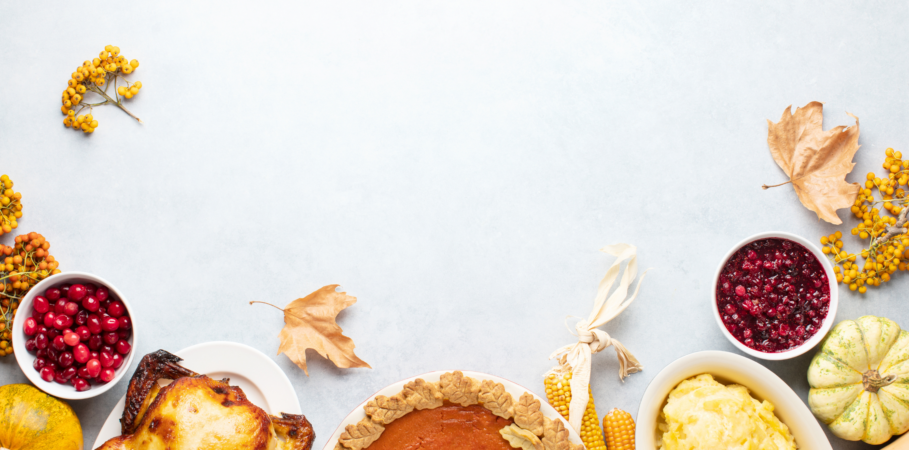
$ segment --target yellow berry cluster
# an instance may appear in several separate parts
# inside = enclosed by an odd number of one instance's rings
[[[10,328],[21,300],[32,287],[44,278],[60,273],[59,263],[49,252],[50,243],[41,235],[35,232],[15,237],[15,247],[0,245],[0,255],[3,259],[0,265],[0,356],[5,356],[13,353],[11,332]]]
[[[99,124],[90,113],[93,107],[108,104],[114,104],[135,119],[140,120],[123,107],[120,96],[130,99],[138,93],[142,86],[141,82],[130,83],[121,75],[130,74],[139,66],[139,62],[134,59],[130,61],[120,53],[119,47],[107,45],[98,57],[90,61],[87,60],[73,72],[62,95],[62,105],[61,110],[66,116],[63,122],[65,126],[91,134]],[[104,102],[94,103],[83,103],[84,95],[89,92],[94,92],[104,98]],[[107,95],[107,88],[112,81],[115,86],[120,79],[127,85],[115,88],[117,92],[116,100]],[[84,115],[78,113],[85,109],[89,109],[88,114]]]
[[[18,227],[18,219],[22,217],[21,193],[12,191],[14,182],[5,174],[0,177],[0,236],[6,233],[10,233],[14,229]]]
[[[851,234],[869,242],[860,254],[864,260],[863,264],[856,263],[856,255],[843,250],[842,233],[838,231],[832,235],[822,237],[820,241],[823,246],[822,251],[832,259],[837,281],[848,285],[851,290],[865,293],[868,286],[877,286],[890,280],[893,272],[909,270],[909,252],[905,252],[909,244],[909,234],[902,232],[907,226],[906,192],[909,188],[909,160],[904,161],[900,152],[887,148],[883,168],[887,170],[886,177],[879,177],[872,173],[867,174],[864,188],[859,192],[851,211],[860,222],[851,230]],[[890,213],[881,215],[883,211]]]
[[[547,400],[554,409],[567,419],[569,418],[569,405],[572,397],[570,388],[571,372],[567,372],[562,374],[548,373],[544,379],[544,383]],[[606,446],[596,411],[592,392],[588,386],[589,399],[581,424],[580,436],[587,450],[606,450]]]

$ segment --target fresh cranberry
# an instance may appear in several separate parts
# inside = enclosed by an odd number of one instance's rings
[[[84,285],[86,290],[87,295],[94,295],[97,290],[98,286],[92,283],[87,283]]]
[[[26,340],[25,345],[26,350],[30,352],[34,352],[35,351],[37,347],[36,348],[35,338],[31,338]]]
[[[84,379],[88,380],[92,378],[86,366],[82,365],[84,366],[78,368],[77,371],[77,376]]]
[[[53,311],[54,309],[55,314],[63,314],[67,302],[66,299],[61,298],[56,301],[53,306]]]
[[[94,335],[100,334],[103,330],[99,316],[92,314],[87,317],[86,325],[90,332]]]
[[[67,302],[64,306],[64,314],[71,316],[74,316],[79,312],[80,308],[79,304],[71,301],[72,302]]]
[[[46,297],[42,296],[36,296],[33,301],[33,309],[41,313],[47,313],[50,309],[50,302]]]
[[[108,317],[101,320],[101,326],[103,330],[108,332],[117,330],[119,327],[119,322],[117,318],[112,317]]]
[[[86,295],[87,291],[84,285],[79,284],[75,284],[69,287],[67,294],[67,298],[71,300],[78,301],[83,299]]]
[[[73,356],[76,362],[82,364],[90,359],[90,350],[85,344],[79,343],[73,350]]]
[[[51,329],[47,330],[46,334],[48,338],[49,342],[51,341],[61,334],[60,331],[55,328],[49,328]]]
[[[119,327],[118,325],[119,330],[131,330],[132,326],[130,317],[128,316],[123,316],[118,319],[119,323]]]
[[[131,345],[126,341],[122,340],[117,342],[116,347],[117,352],[122,355],[126,355],[130,352],[131,348]]]
[[[72,379],[76,374],[76,368],[71,366],[62,369],[58,369],[57,372],[62,376],[64,380],[68,381]]]
[[[88,382],[81,378],[77,377],[75,378],[74,378],[72,382],[75,389],[75,390],[80,392],[88,390],[92,387],[91,386]]]
[[[37,327],[38,325],[36,320],[31,317],[27,317],[23,325],[23,331],[26,336],[34,336],[37,332]]]
[[[89,295],[82,299],[82,307],[86,310],[90,312],[96,312],[100,307],[100,302],[95,296]]]
[[[118,334],[119,340],[128,340],[131,336],[133,331],[129,330],[119,329],[116,333]]]
[[[68,292],[70,288],[71,284],[65,284],[59,287],[60,294],[60,297],[65,298],[68,296]]]
[[[72,325],[74,321],[70,316],[64,314],[60,314],[55,317],[53,327],[59,330],[66,329]]]
[[[103,342],[102,336],[97,334],[89,337],[88,342],[88,347],[92,350],[97,350],[102,346]]]
[[[59,350],[57,351],[64,350],[66,347],[65,341],[63,337],[64,336],[58,336],[53,339],[52,344],[51,344],[54,349]]]
[[[116,352],[115,351],[113,347],[109,345],[104,344],[103,343],[101,347],[98,351],[102,353],[107,353],[111,355]]]
[[[96,291],[93,295],[100,301],[102,302],[108,299],[109,295],[109,290],[108,288],[103,286],[99,286]]]
[[[89,378],[96,378],[100,373],[102,369],[100,362],[97,358],[92,358],[85,363],[85,367],[89,375],[88,379]]]
[[[119,341],[119,335],[115,332],[107,332],[102,335],[104,343],[108,345],[113,346]]]
[[[74,317],[74,323],[78,326],[85,325],[86,322],[89,314],[88,311],[84,310],[85,309],[80,309],[76,315]]]
[[[91,335],[90,331],[89,331],[88,327],[84,326],[79,326],[74,332],[78,335],[81,342],[87,342]]]
[[[45,292],[45,293],[44,297],[49,300],[54,301],[60,298],[61,297],[61,293],[60,289],[56,288],[48,288]]]
[[[35,338],[35,342],[36,348],[40,350],[45,349],[48,345],[48,339],[46,335],[47,334],[40,333],[38,334],[37,334]]]
[[[58,364],[62,367],[67,368],[73,365],[74,359],[73,353],[66,351],[60,353],[57,359]]]
[[[33,363],[33,367],[36,371],[40,372],[42,368],[46,365],[47,361],[43,358],[36,358]]]
[[[115,373],[114,369],[106,368],[102,370],[101,371],[99,377],[101,382],[103,383],[107,383],[111,381],[115,378]]]
[[[41,379],[47,382],[51,382],[53,381],[55,377],[55,370],[47,366],[46,366],[41,369],[40,373]]]
[[[56,317],[56,313],[53,311],[48,311],[44,316],[43,320],[43,324],[48,328],[50,328],[54,326],[54,321]]]
[[[116,353],[112,355],[113,365],[112,369],[118,369],[123,363],[123,357],[118,353]]]
[[[117,301],[111,303],[107,310],[110,315],[116,318],[123,316],[125,312],[125,308],[124,303]]]
[[[107,352],[101,352],[100,357],[100,363],[103,368],[108,368],[112,367],[114,363],[112,354]]]

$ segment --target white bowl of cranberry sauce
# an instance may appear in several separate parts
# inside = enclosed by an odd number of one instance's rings
[[[836,314],[838,293],[832,264],[814,244],[798,236],[783,232],[767,232],[751,236],[736,244],[722,259],[715,276],[712,306],[715,318],[725,336],[742,351],[754,357],[769,360],[784,360],[801,355],[820,343],[831,327]]]
[[[21,302],[13,324],[13,342],[16,359],[22,370],[35,386],[56,397],[74,400],[91,398],[109,390],[125,375],[132,361],[136,339],[132,313],[125,297],[110,283],[95,275],[78,272],[65,272],[44,279],[29,290]]]

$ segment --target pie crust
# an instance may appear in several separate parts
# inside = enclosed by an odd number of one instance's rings
[[[500,434],[512,447],[527,450],[583,450],[584,446],[570,442],[568,430],[560,420],[549,420],[540,411],[541,403],[532,394],[525,392],[516,402],[502,384],[487,380],[480,381],[464,375],[460,370],[441,375],[439,382],[428,382],[419,378],[405,384],[401,392],[390,397],[377,396],[363,407],[367,416],[358,423],[346,426],[334,448],[336,450],[365,450],[380,437],[386,425],[414,410],[433,409],[443,406],[445,401],[465,407],[478,404],[495,415],[507,419],[513,419],[514,423],[501,429]]]

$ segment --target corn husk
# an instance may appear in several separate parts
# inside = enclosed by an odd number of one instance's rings
[[[589,383],[591,375],[591,360],[593,355],[611,346],[614,347],[620,364],[619,376],[621,380],[630,374],[639,372],[644,368],[626,347],[599,328],[617,316],[628,307],[637,296],[644,274],[633,291],[629,296],[629,291],[638,273],[636,257],[636,247],[628,244],[616,244],[603,247],[601,251],[617,257],[600,282],[593,309],[588,317],[578,322],[575,327],[578,338],[578,342],[561,347],[550,355],[550,359],[558,358],[559,364],[547,374],[552,373],[563,374],[571,372],[570,386],[572,395],[569,405],[569,423],[576,431],[580,431],[583,416],[589,400]],[[610,293],[621,272],[621,278],[615,290]],[[623,273],[620,267],[626,260],[627,264]]]

